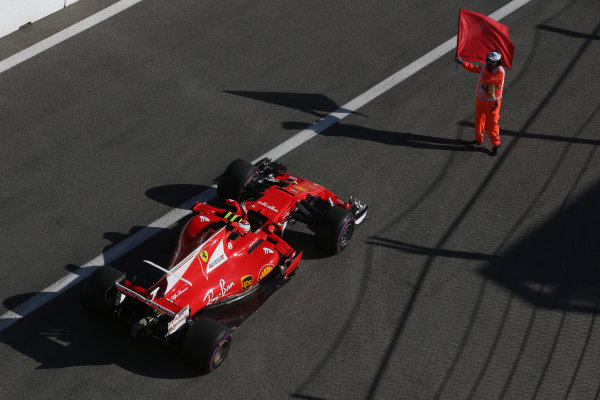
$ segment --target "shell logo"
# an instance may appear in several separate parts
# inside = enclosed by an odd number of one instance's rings
[[[202,261],[207,262],[208,260],[208,252],[205,250],[201,252],[200,255],[199,255]]]
[[[259,281],[261,280],[269,274],[274,268],[275,267],[271,264],[266,264],[268,265],[263,266],[259,273]]]
[[[307,192],[307,189],[304,187],[299,185],[295,185],[294,188],[302,192]]]

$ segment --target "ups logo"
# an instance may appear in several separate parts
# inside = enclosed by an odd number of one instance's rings
[[[252,275],[248,275],[241,278],[241,289],[244,290],[252,286],[253,282],[253,277]]]

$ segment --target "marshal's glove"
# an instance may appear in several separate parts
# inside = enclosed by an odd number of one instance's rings
[[[464,63],[464,59],[463,61],[461,58],[457,56],[455,59],[455,62],[461,65]]]

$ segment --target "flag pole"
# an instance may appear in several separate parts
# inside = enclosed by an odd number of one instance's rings
[[[455,52],[455,73],[457,73],[458,69],[458,64],[456,61],[456,57],[458,57],[458,46],[459,42],[460,26],[460,14],[461,10],[459,7],[459,15],[457,27],[457,42]]]

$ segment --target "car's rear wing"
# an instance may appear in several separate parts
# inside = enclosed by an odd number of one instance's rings
[[[146,289],[134,285],[130,282],[126,281],[122,283],[115,283],[115,287],[122,292],[141,301],[146,304],[172,317],[175,317],[179,311],[174,311],[170,309],[171,305],[170,303],[168,308],[166,305],[161,305],[162,300],[154,301],[150,299],[150,295]],[[145,259],[144,262],[165,273],[169,276],[173,276],[191,286],[193,286],[191,282],[183,277],[163,268],[156,264]]]
[[[173,334],[186,324],[190,314],[190,305],[176,311],[170,308],[178,307],[172,304],[162,304],[165,300],[161,299],[155,301],[148,299],[148,291],[142,288],[135,286],[132,282],[126,281],[122,283],[117,282],[113,283],[118,290],[171,317],[172,319],[168,324],[168,328],[166,336]]]
[[[122,283],[115,282],[115,287],[120,291],[164,313],[174,318],[177,314],[177,311],[174,311],[159,303],[149,299],[145,289],[135,286],[129,281],[126,281]]]
[[[169,334],[173,332],[181,326],[180,320],[183,319],[185,321],[189,314],[189,305],[183,309],[170,302],[166,303],[164,299],[158,299],[155,301],[151,299],[152,295],[147,289],[137,286],[131,282],[127,281],[121,283],[115,282],[115,287],[121,292],[134,298],[175,319],[169,326]],[[142,260],[146,263],[170,276],[172,276],[184,282],[190,286],[193,286],[190,281],[177,274],[162,267],[148,260]],[[187,310],[183,318],[184,310]]]

